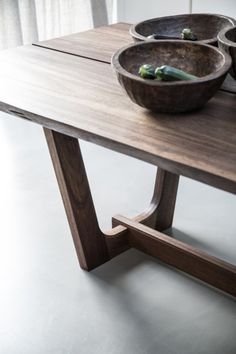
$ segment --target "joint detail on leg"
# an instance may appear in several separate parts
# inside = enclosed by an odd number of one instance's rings
[[[156,178],[153,196],[149,207],[147,210],[133,219],[134,220],[148,226],[160,231],[170,228],[172,225],[175,207],[177,193],[179,180],[179,176],[164,170],[158,168]],[[116,219],[115,215],[112,220],[113,227],[118,226],[120,222]]]

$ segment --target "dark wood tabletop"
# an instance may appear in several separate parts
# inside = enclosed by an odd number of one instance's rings
[[[0,109],[4,111],[38,123],[48,128],[101,145],[159,166],[168,171],[204,182],[236,194],[236,95],[219,91],[216,95],[203,109],[190,113],[172,115],[152,113],[132,103],[121,89],[109,64],[111,56],[118,48],[132,41],[128,31],[128,24],[119,24],[51,40],[35,45],[4,51],[0,55]]]

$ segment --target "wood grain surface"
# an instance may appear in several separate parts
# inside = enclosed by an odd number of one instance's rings
[[[67,36],[57,38],[39,42],[34,44],[35,45],[71,54],[104,62],[110,63],[112,55],[119,49],[123,46],[133,42],[131,35],[129,33],[130,24],[124,23],[119,23],[109,26],[105,26],[90,30],[85,32],[72,34]]]
[[[0,110],[37,122],[45,127],[72,136],[84,139],[154,164],[166,170],[179,175],[184,175],[231,192],[236,193],[236,122],[235,118],[236,102],[235,95],[223,92],[219,92],[203,109],[190,114],[169,115],[165,114],[154,114],[132,103],[125,95],[116,81],[111,69],[107,64],[33,46],[29,46],[18,49],[3,51],[0,55]]]

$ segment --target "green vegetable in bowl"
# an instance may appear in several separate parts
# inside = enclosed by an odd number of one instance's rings
[[[186,28],[182,30],[181,34],[181,38],[185,40],[187,40],[196,41],[197,39],[197,38],[194,34],[190,28]]]
[[[155,79],[161,81],[175,81],[186,80],[188,81],[197,79],[197,77],[193,75],[179,69],[166,65],[164,65],[155,69],[152,65],[148,64],[143,64],[139,69],[139,74],[142,78],[154,80]]]
[[[146,64],[142,65],[139,69],[139,74],[142,78],[146,79],[150,79],[154,80],[156,78],[155,75],[155,69],[152,65],[148,64]]]
[[[179,69],[167,65],[163,65],[165,66],[157,67],[155,71],[155,75],[157,80],[170,81],[188,80],[188,81],[197,79],[197,77],[193,75]]]
[[[146,37],[149,39],[169,39],[179,39],[195,41],[198,40],[198,39],[190,28],[187,28],[183,29],[180,36],[178,36],[171,34],[163,34],[154,33]]]
[[[155,40],[162,39],[182,39],[180,38],[170,34],[161,34],[155,33],[153,34],[148,36],[147,38],[150,39],[157,39]]]

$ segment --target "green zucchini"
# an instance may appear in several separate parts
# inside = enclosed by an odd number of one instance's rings
[[[197,39],[197,38],[190,28],[186,28],[182,30],[181,34],[181,38],[185,40],[196,41]]]
[[[154,80],[156,78],[155,73],[155,69],[152,65],[148,64],[146,64],[142,65],[139,69],[139,74],[142,78],[147,79],[152,79]]]
[[[165,66],[157,67],[155,71],[155,75],[157,80],[170,81],[188,80],[188,81],[192,80],[196,80],[197,78],[196,76],[192,75],[181,70],[167,65],[163,65]]]

